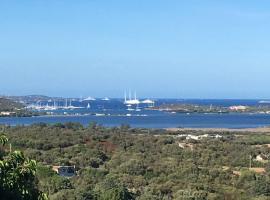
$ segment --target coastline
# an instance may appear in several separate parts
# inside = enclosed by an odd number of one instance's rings
[[[170,132],[174,132],[191,131],[210,132],[218,132],[222,133],[223,132],[233,132],[250,133],[270,133],[270,127],[258,127],[256,128],[241,128],[237,129],[233,128],[232,129],[228,128],[166,128],[165,130]]]

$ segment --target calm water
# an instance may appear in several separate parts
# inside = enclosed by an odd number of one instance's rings
[[[174,114],[165,112],[145,110],[146,105],[140,105],[142,111],[127,111],[125,105],[123,105],[122,100],[116,99],[108,101],[96,100],[96,101],[82,102],[74,101],[71,105],[86,107],[89,102],[92,108],[88,109],[84,108],[80,109],[60,111],[57,111],[58,113],[67,112],[71,114],[81,114],[78,116],[47,116],[37,117],[15,118],[0,118],[0,124],[19,125],[28,125],[41,122],[49,123],[66,122],[72,121],[73,122],[79,122],[84,125],[86,125],[93,121],[106,126],[118,126],[122,124],[128,124],[134,127],[157,128],[180,127],[209,128],[240,128],[259,127],[270,126],[270,114],[182,114]],[[257,105],[259,100],[202,100],[164,99],[160,99],[155,102],[158,105],[170,103],[192,103],[202,105],[216,105],[220,106],[243,105]],[[106,114],[106,116],[96,116],[97,112],[99,114]]]

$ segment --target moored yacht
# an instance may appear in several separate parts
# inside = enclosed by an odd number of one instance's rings
[[[131,98],[131,93],[129,90],[129,99],[127,100],[126,94],[125,92],[125,97],[124,104],[135,105],[140,104],[140,101],[137,99],[136,92],[134,94],[134,99]]]
[[[146,99],[141,102],[141,103],[149,105],[147,106],[149,107],[154,107],[155,102],[154,101],[149,99]]]
[[[85,101],[95,101],[96,99],[92,97],[88,96],[90,97],[88,97],[82,100]]]

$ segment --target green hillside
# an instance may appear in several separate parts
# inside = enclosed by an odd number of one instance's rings
[[[270,150],[268,146],[270,142],[270,133],[219,132],[189,131],[173,132],[157,130],[131,129],[127,126],[108,128],[92,123],[88,127],[84,127],[80,124],[70,122],[63,124],[59,123],[51,125],[42,123],[29,126],[5,127],[5,132],[13,149],[23,151],[26,157],[37,161],[37,167],[35,188],[48,194],[50,200],[167,200],[270,200],[270,165],[269,160]],[[71,177],[59,176],[52,168],[58,166],[75,166],[77,173]],[[203,139],[189,139],[183,135],[201,136]],[[263,155],[265,160],[258,160],[258,155]],[[1,200],[3,195],[0,190]],[[216,137],[217,133],[222,137]],[[209,136],[205,137],[206,132]]]
[[[3,111],[13,111],[18,109],[23,108],[23,105],[20,103],[15,102],[11,100],[3,98],[0,98],[0,112]]]

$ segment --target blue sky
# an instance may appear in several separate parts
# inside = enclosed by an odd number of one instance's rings
[[[80,0],[76,1],[62,0],[28,0],[24,1],[0,0],[0,94],[18,95],[31,94],[42,94],[56,96],[102,96],[119,97],[123,96],[124,90],[136,90],[139,97],[213,98],[270,98],[270,59],[270,2],[266,0],[228,0],[224,1],[208,0],[138,0],[134,1],[118,0]]]

